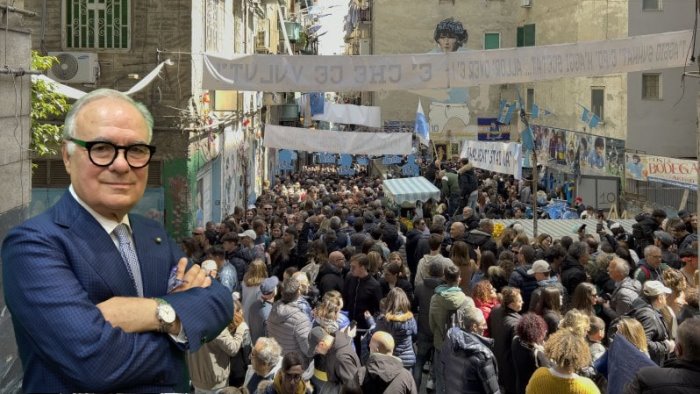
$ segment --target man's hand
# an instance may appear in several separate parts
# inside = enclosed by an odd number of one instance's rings
[[[176,282],[180,284],[180,285],[174,288],[172,292],[180,292],[188,290],[192,288],[200,287],[205,288],[211,286],[211,277],[207,275],[205,271],[201,269],[200,265],[194,264],[190,269],[185,272],[188,262],[187,258],[184,257],[179,260],[176,275]]]

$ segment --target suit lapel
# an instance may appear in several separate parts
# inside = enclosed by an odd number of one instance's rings
[[[167,290],[167,284],[169,276],[169,270],[172,265],[178,263],[175,261],[169,261],[171,253],[167,236],[163,230],[158,226],[152,225],[152,223],[137,215],[128,215],[132,229],[132,233],[141,270],[144,293],[145,297],[163,295]]]
[[[100,225],[67,191],[59,204],[55,220],[57,224],[66,227],[73,235],[75,245],[83,259],[72,263],[76,265],[87,264],[101,278],[106,286],[111,289],[115,296],[138,296],[126,268],[125,264],[118,249],[111,238]]]

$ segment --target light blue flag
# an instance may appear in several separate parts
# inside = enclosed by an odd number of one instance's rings
[[[422,105],[420,99],[419,101],[416,114],[415,123],[415,132],[419,138],[421,144],[428,146],[430,141],[429,132],[429,125],[423,110]]]
[[[590,128],[594,128],[598,126],[601,120],[596,114],[592,112],[587,108],[579,104],[583,109],[581,120],[583,122]]]
[[[521,132],[521,138],[522,150],[525,151],[532,151],[534,148],[534,140],[532,130],[529,126],[527,128],[522,131]]]

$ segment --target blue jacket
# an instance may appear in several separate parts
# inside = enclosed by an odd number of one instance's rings
[[[136,297],[136,291],[120,254],[111,237],[90,213],[67,192],[54,206],[10,231],[3,243],[2,253],[5,299],[12,316],[16,340],[24,371],[23,392],[179,392],[189,390],[184,348],[166,335],[157,332],[127,333],[113,326],[105,320],[96,305],[117,296]],[[182,251],[168,236],[159,223],[138,215],[129,215],[135,247],[141,267],[144,297],[160,297],[172,305],[188,338],[190,351],[195,351],[204,343],[216,338],[233,316],[233,305],[230,291],[215,280],[210,287],[168,294],[168,281],[172,267],[182,256]]]
[[[384,331],[392,335],[395,341],[394,356],[401,358],[404,367],[412,367],[416,362],[416,358],[413,346],[413,340],[416,336],[418,332],[417,323],[411,312],[407,312],[399,315],[387,314],[377,320],[377,331]]]

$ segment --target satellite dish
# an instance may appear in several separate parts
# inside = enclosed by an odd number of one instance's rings
[[[51,71],[53,75],[62,80],[69,80],[76,76],[78,72],[78,59],[71,54],[67,53],[61,53],[56,56],[58,60],[58,64],[56,64],[52,67]]]

